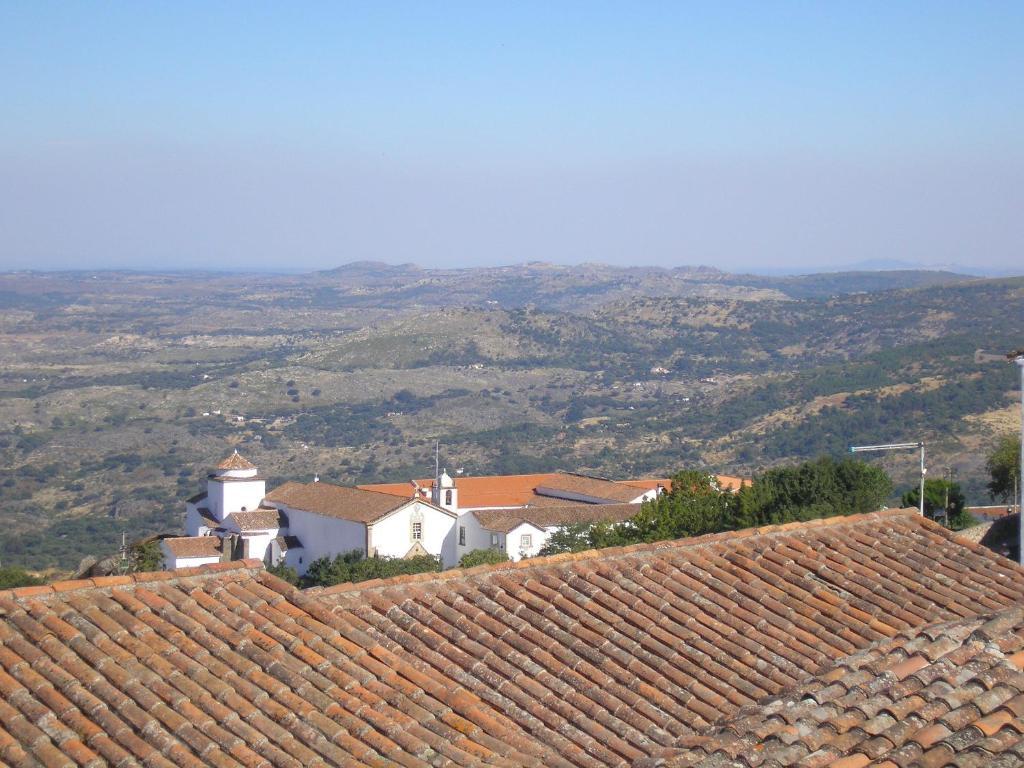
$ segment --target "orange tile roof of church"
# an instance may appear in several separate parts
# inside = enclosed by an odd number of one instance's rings
[[[567,477],[581,477],[560,472],[513,475],[457,476],[454,481],[458,490],[458,506],[463,509],[485,507],[514,507],[552,503],[575,503],[541,496],[535,492],[538,487],[565,484]],[[367,484],[356,486],[363,489],[409,498],[416,492],[412,481],[397,483]],[[637,480],[603,481],[645,490],[652,490],[659,485],[671,491],[671,479],[637,479]],[[737,490],[742,483],[750,481],[738,477],[718,475],[720,487],[727,490]],[[434,481],[428,478],[414,481],[429,492]]]

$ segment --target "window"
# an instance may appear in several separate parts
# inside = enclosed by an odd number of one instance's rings
[[[445,505],[451,505],[452,501],[453,495],[451,490],[447,490],[445,493]]]
[[[528,534],[522,534],[520,544],[520,549],[527,550],[532,549],[532,535]]]
[[[490,547],[496,548],[500,546],[499,534],[492,532],[490,540]]]
[[[459,531],[458,542],[460,546],[465,546],[466,542],[466,530],[465,526],[459,526]]]
[[[414,543],[421,542],[423,535],[423,523],[424,519],[422,511],[418,509],[412,513],[410,520],[410,540]]]

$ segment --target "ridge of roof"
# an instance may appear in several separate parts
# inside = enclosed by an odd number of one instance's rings
[[[1024,654],[1020,632],[1024,625],[1024,606],[1018,604],[1008,608],[907,629],[846,655],[780,692],[743,707],[699,733],[683,736],[676,745],[634,762],[635,768],[689,768],[727,765],[745,768],[755,765],[896,765],[892,758],[900,754],[908,765],[940,764],[921,759],[927,749],[941,751],[942,766],[985,765],[1012,751],[1018,756],[1022,719],[1019,705],[1024,684]],[[887,729],[882,740],[871,745],[874,729],[863,727],[877,714],[908,727]],[[962,738],[974,729],[982,738],[1010,728],[1014,735],[980,744],[978,739]],[[1003,693],[991,708],[983,698],[992,688]],[[975,761],[982,746],[985,763]],[[1020,760],[999,765],[1021,765]],[[1015,706],[1005,704],[1016,696]],[[780,738],[784,732],[795,738]]]
[[[642,509],[641,504],[627,503],[595,504],[578,503],[536,506],[528,506],[519,508],[474,510],[468,513],[475,516],[485,530],[507,533],[519,525],[527,523],[539,529],[559,525],[605,523],[614,523],[624,521],[638,514]]]
[[[359,582],[349,582],[328,587],[317,587],[305,590],[312,594],[337,594],[364,590],[389,588],[409,583],[432,581],[442,581],[470,576],[479,576],[501,571],[516,571],[597,558],[608,559],[664,549],[700,548],[729,541],[741,541],[756,537],[770,537],[802,530],[813,530],[824,527],[850,525],[886,518],[903,518],[942,532],[950,538],[954,537],[953,533],[939,524],[920,516],[917,507],[883,510],[872,512],[771,525],[654,542],[641,543],[528,558],[512,562],[481,565],[466,569],[454,568],[444,571],[405,575]],[[987,549],[971,542],[956,538],[958,544],[988,553]]]
[[[243,470],[256,469],[256,465],[246,459],[235,449],[232,454],[225,458],[217,465],[216,469],[221,470]]]
[[[256,572],[265,570],[262,559],[248,559],[210,564],[176,569],[115,576],[102,576],[72,580],[64,580],[42,585],[19,587],[0,591],[0,599],[14,599],[37,598],[86,589],[125,587],[156,582],[169,582],[174,583],[186,579],[195,579],[202,580],[223,575],[227,572],[238,571]]]

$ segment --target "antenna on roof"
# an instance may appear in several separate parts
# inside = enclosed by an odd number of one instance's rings
[[[439,453],[439,440],[435,440],[435,472],[434,476],[435,480],[440,476]]]

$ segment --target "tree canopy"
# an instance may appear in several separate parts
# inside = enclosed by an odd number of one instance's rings
[[[542,555],[700,535],[727,530],[873,511],[881,508],[893,490],[892,481],[882,469],[861,461],[847,459],[837,462],[828,457],[794,466],[769,470],[735,493],[720,489],[713,474],[697,470],[683,470],[673,477],[671,491],[641,505],[637,515],[621,524],[569,525],[552,534],[541,551]]]
[[[509,556],[503,551],[492,548],[486,549],[475,549],[465,554],[460,558],[459,567],[466,568],[489,564],[495,564],[509,561]]]
[[[347,582],[358,582],[376,578],[386,578],[401,575],[437,571],[442,568],[438,557],[429,555],[409,558],[373,557],[366,558],[361,551],[355,550],[332,558],[323,557],[314,561],[300,581],[301,587],[330,586]]]
[[[954,530],[960,530],[969,526],[973,522],[965,506],[965,498],[958,483],[950,481],[944,478],[930,478],[925,480],[925,495],[924,512],[927,517],[934,519],[938,510],[946,509],[947,519],[947,525]],[[901,500],[904,506],[917,507],[920,503],[920,487],[915,487],[903,494]],[[946,508],[947,500],[948,489],[948,508]]]
[[[987,458],[986,467],[990,475],[988,486],[989,493],[994,500],[1007,501],[1019,501],[1013,498],[1015,490],[1019,493],[1020,486],[1021,448],[1019,438],[1015,435],[1005,435],[998,440],[996,446]]]
[[[0,567],[0,589],[8,589],[26,586],[33,586],[42,585],[44,581],[30,574],[21,568],[8,566],[9,567]]]

